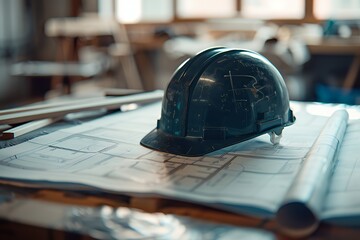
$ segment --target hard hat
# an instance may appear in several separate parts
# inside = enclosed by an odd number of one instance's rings
[[[175,72],[167,87],[163,99],[161,117],[157,122],[157,127],[141,140],[141,145],[157,150],[169,153],[186,156],[199,156],[258,136],[267,133],[281,134],[284,127],[293,124],[295,119],[289,105],[289,98],[287,88],[281,75],[278,71],[266,58],[255,52],[247,50],[222,47],[217,47],[205,50],[184,62]]]

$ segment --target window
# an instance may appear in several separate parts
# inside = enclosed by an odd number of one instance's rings
[[[177,7],[177,17],[182,18],[199,18],[228,17],[232,17],[237,14],[236,5],[236,0],[220,0],[222,1],[216,0],[176,0]]]
[[[267,19],[300,19],[304,17],[305,9],[305,0],[242,0],[241,5],[241,16],[248,18]]]
[[[358,0],[314,0],[314,14],[316,18],[321,19],[360,19],[360,1]]]
[[[115,0],[115,14],[117,18],[120,22],[126,23],[147,22],[165,22],[173,20],[173,1],[167,0]]]
[[[98,0],[100,15],[115,15],[120,22],[126,23],[149,22],[169,22],[178,19],[228,18],[238,16],[246,18],[267,20],[268,19],[293,19],[315,21],[318,19],[360,19],[360,0],[220,0],[124,0]],[[305,8],[307,12],[305,17]]]

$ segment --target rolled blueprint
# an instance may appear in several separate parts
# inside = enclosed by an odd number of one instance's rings
[[[302,165],[286,195],[283,202],[276,215],[277,222],[281,231],[287,234],[295,236],[305,236],[316,230],[319,224],[319,218],[325,199],[332,173],[336,163],[337,157],[336,157],[346,130],[348,119],[348,113],[344,110],[339,110],[334,113],[325,124],[314,144],[306,156]]]

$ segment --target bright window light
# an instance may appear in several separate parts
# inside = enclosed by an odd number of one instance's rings
[[[241,15],[246,18],[265,19],[299,19],[304,18],[305,0],[242,0],[241,11]]]
[[[215,0],[179,0],[175,3],[177,3],[177,13],[178,17],[183,18],[200,18],[221,17],[231,17],[236,15],[236,0],[221,0],[223,1]]]
[[[360,1],[358,0],[315,0],[314,5],[314,14],[316,18],[321,19],[360,19]]]
[[[98,1],[98,10],[99,16],[104,17],[113,17],[114,11],[113,0],[102,0]]]
[[[170,21],[173,17],[172,8],[172,1],[166,0],[116,0],[115,4],[115,8],[116,16],[119,22],[126,23],[149,22],[163,22]]]
[[[115,10],[116,14],[116,18],[121,22],[126,23],[135,23],[140,21],[141,20],[142,8],[142,1],[140,0],[130,0],[132,1],[126,0],[117,0],[116,2],[116,6]]]

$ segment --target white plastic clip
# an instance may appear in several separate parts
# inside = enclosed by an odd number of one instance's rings
[[[274,132],[270,132],[269,134],[270,136],[270,140],[273,145],[278,145],[280,142],[281,136],[282,138],[282,134],[278,135]]]

